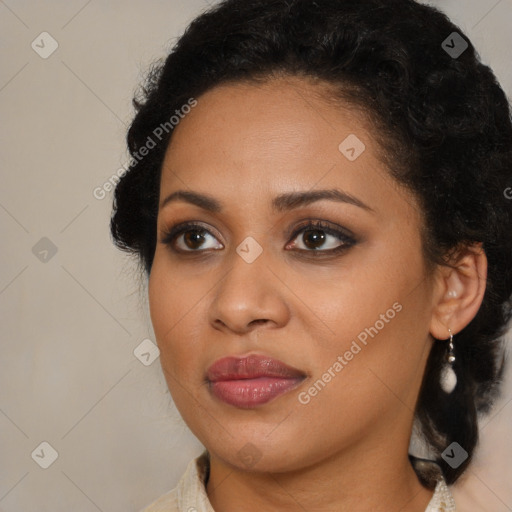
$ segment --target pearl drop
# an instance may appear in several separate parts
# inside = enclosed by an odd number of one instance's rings
[[[457,383],[457,377],[451,365],[446,364],[441,371],[441,379],[440,381],[441,387],[447,394],[451,393],[454,389]]]

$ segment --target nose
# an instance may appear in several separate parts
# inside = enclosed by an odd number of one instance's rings
[[[211,325],[216,329],[229,331],[241,335],[246,334],[263,326],[267,328],[278,328],[284,326],[289,318],[289,309],[286,299],[287,288],[277,275],[277,269],[273,269],[270,260],[264,252],[250,264],[237,254],[234,256],[231,267],[215,287],[209,313]]]

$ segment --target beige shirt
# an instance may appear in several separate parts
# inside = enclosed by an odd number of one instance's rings
[[[209,468],[209,461],[207,452],[205,451],[198,457],[190,462],[185,472],[175,488],[171,491],[161,497],[143,510],[140,512],[215,512],[208,499],[205,487],[205,481]],[[434,494],[425,512],[456,512],[455,504],[452,496],[442,476],[441,475],[435,488]]]

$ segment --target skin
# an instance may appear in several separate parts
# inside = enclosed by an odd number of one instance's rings
[[[461,255],[454,269],[442,266],[429,273],[423,257],[420,233],[422,215],[415,198],[392,179],[381,159],[373,128],[361,112],[344,103],[328,104],[325,85],[293,77],[279,77],[261,84],[223,84],[201,95],[197,105],[175,129],[162,169],[160,201],[179,189],[211,195],[222,204],[221,212],[209,212],[184,200],[173,201],[160,208],[158,216],[158,242],[149,281],[149,300],[152,323],[161,353],[161,363],[174,402],[188,426],[210,452],[211,464],[207,493],[216,512],[247,511],[424,511],[433,493],[420,484],[407,458],[414,409],[431,343],[448,338],[448,326],[455,334],[471,321],[480,306],[485,288],[486,258],[478,245]],[[210,393],[204,374],[209,366],[221,357],[252,353],[270,355],[308,374],[298,388],[254,409],[242,409],[225,404]],[[309,389],[365,329],[371,326],[397,302],[403,307],[308,404],[299,403],[298,394]],[[315,243],[307,229],[290,238],[302,221],[309,218],[350,230],[358,242],[341,253],[319,257],[311,255]],[[363,202],[372,209],[326,199],[283,212],[272,211],[271,200],[281,193],[339,188]],[[173,252],[172,247],[161,242],[166,230],[184,221],[197,221],[208,231],[201,245],[180,234],[174,243],[186,253]],[[350,134],[355,134],[367,147],[355,161],[349,161],[337,147]],[[250,235],[264,250],[250,265],[235,250]],[[249,442],[258,462],[249,467],[238,452]],[[326,240],[316,244],[323,251],[344,243],[326,232]]]

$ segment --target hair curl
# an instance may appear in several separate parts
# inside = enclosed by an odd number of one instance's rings
[[[512,314],[509,300],[512,292],[512,202],[504,192],[512,186],[512,128],[510,106],[491,69],[482,63],[468,37],[439,10],[410,0],[225,0],[193,21],[167,57],[152,68],[140,97],[133,100],[137,111],[126,138],[132,158],[128,170],[115,188],[111,233],[118,248],[137,254],[142,267],[149,276],[156,245],[156,226],[161,165],[172,133],[171,129],[143,159],[137,154],[157,127],[185,103],[221,83],[265,79],[280,74],[317,78],[335,87],[340,97],[364,108],[372,119],[383,150],[383,158],[390,163],[390,174],[415,194],[421,205],[427,231],[422,234],[426,262],[430,264],[446,264],[448,255],[473,242],[482,242],[488,261],[487,285],[483,302],[474,319],[455,337],[457,386],[449,396],[440,389],[439,380],[446,349],[443,343],[434,343],[429,356],[415,412],[425,437],[449,484],[455,482],[470,462],[478,437],[477,413],[487,412],[496,396],[504,367],[500,339]],[[449,466],[440,455],[453,440],[459,443],[470,455],[457,469]],[[442,47],[443,41],[456,31],[468,42],[468,49],[454,59]],[[413,458],[420,481],[428,487],[434,486]]]

